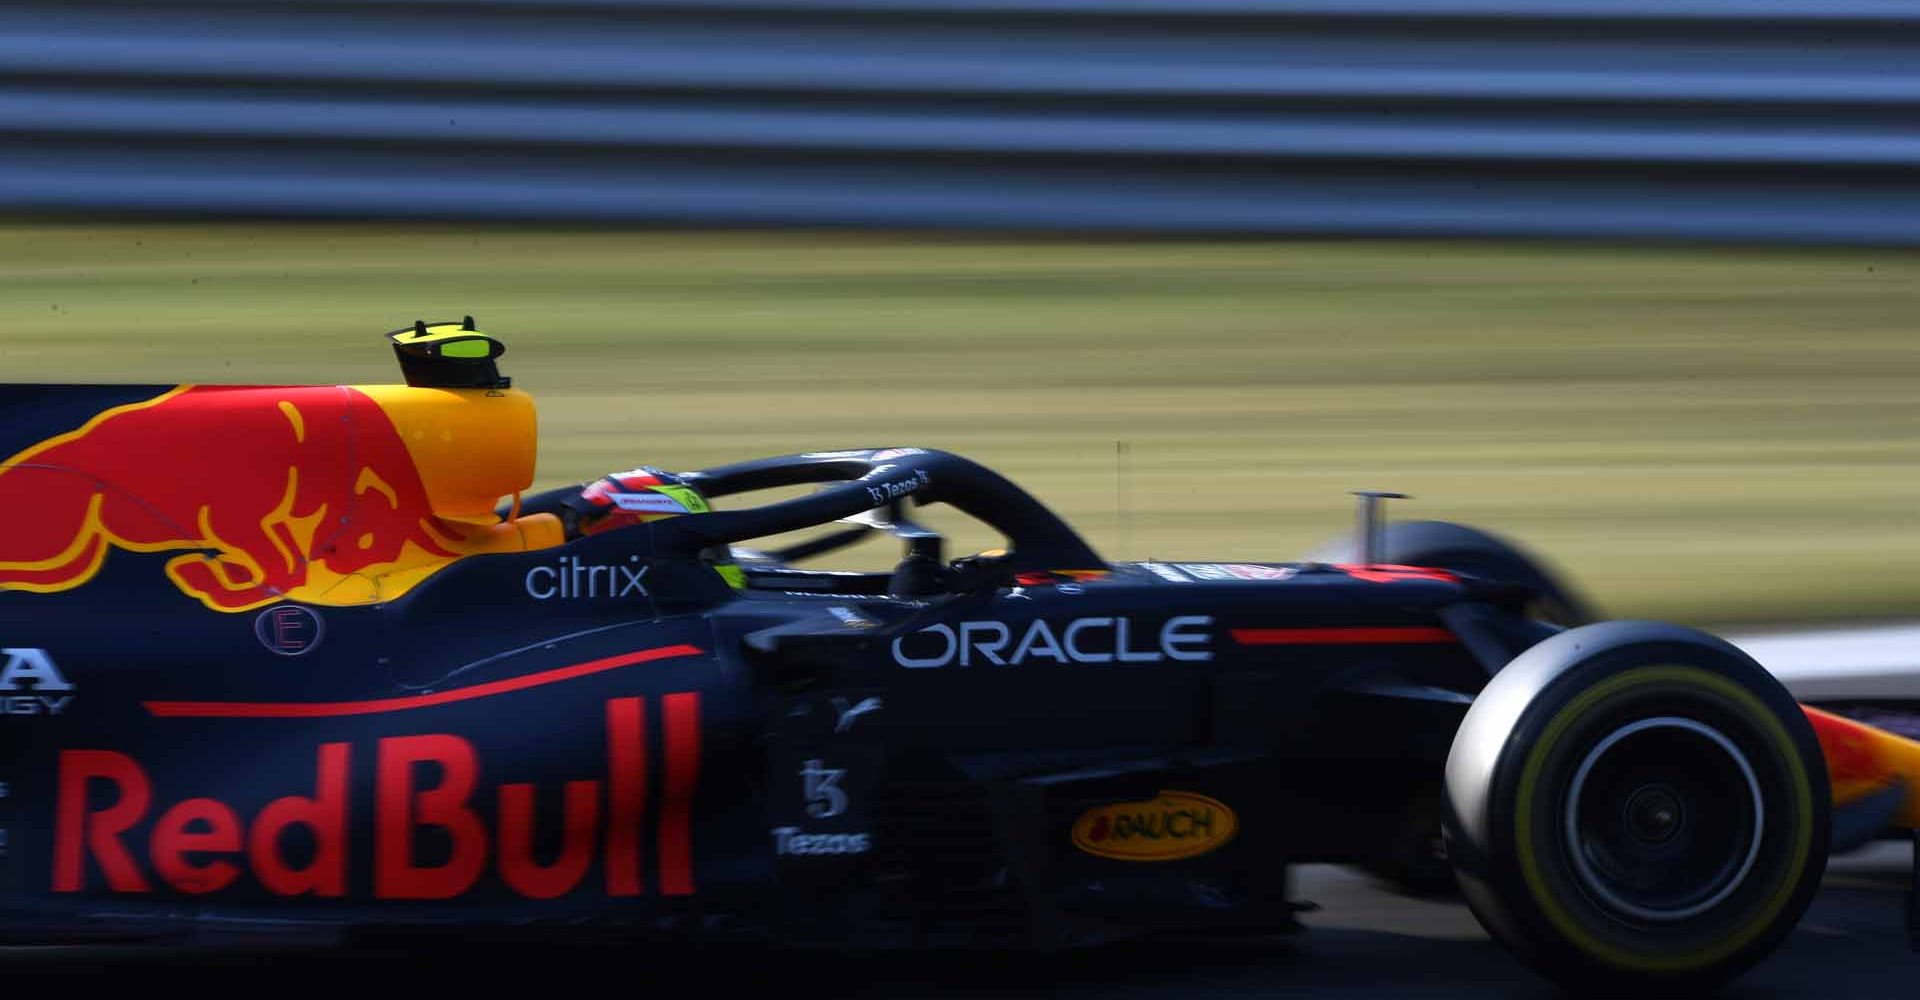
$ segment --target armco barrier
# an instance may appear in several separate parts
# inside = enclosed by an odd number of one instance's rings
[[[1920,243],[1920,3],[1915,0],[835,0],[456,0],[279,2],[18,0],[0,7],[0,211],[551,219],[690,224],[807,224],[1100,230],[1544,235]]]

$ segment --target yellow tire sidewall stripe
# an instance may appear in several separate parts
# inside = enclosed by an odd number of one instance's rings
[[[1738,951],[1763,933],[1794,894],[1798,879],[1787,877],[1746,928],[1725,936],[1705,950],[1672,956],[1649,956],[1622,950],[1592,935],[1552,894],[1533,840],[1533,804],[1546,760],[1558,742],[1591,705],[1632,688],[1654,683],[1679,682],[1704,686],[1749,709],[1768,737],[1774,740],[1788,765],[1792,794],[1799,805],[1790,854],[1794,871],[1806,864],[1813,840],[1811,782],[1798,749],[1789,732],[1757,696],[1729,678],[1699,668],[1675,665],[1656,665],[1631,669],[1594,685],[1558,711],[1530,751],[1523,768],[1515,799],[1515,854],[1532,900],[1565,939],[1582,951],[1615,966],[1635,971],[1672,972],[1708,966]]]

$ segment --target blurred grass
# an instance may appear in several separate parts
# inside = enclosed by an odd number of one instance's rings
[[[1055,507],[1111,557],[1288,559],[1350,527],[1348,488],[1392,488],[1415,494],[1394,516],[1459,519],[1512,535],[1557,560],[1614,614],[1715,622],[1906,616],[1920,612],[1920,343],[1920,255],[1887,252],[1663,249],[1547,245],[1294,242],[1073,242],[803,234],[700,234],[247,224],[126,225],[0,224],[0,378],[11,381],[388,381],[396,374],[380,333],[412,321],[472,314],[512,347],[502,366],[543,404],[543,485],[643,463],[685,468],[780,452],[901,443],[955,449],[1001,469]],[[1116,516],[1115,440],[1131,444],[1131,514],[1124,534]],[[963,531],[959,551],[991,542]]]

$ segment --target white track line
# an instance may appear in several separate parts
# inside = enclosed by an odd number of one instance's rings
[[[1920,699],[1920,625],[1905,624],[1798,631],[1737,634],[1725,636],[1780,678],[1797,697],[1803,700],[1860,699]]]

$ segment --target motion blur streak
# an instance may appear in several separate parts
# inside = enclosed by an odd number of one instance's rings
[[[358,383],[392,377],[366,350],[367,338],[436,301],[536,346],[511,355],[516,384],[540,395],[539,488],[581,482],[642,462],[671,470],[887,439],[933,443],[989,463],[1052,504],[1109,557],[1294,559],[1351,530],[1345,491],[1365,486],[1411,493],[1389,515],[1490,525],[1563,565],[1609,614],[1712,624],[1909,617],[1920,601],[1920,402],[1913,322],[1920,313],[1920,258],[1905,252],[1448,243],[1086,241],[788,233],[632,232],[439,226],[26,224],[0,225],[0,363],[11,381],[156,381],[217,375],[222,381]],[[964,553],[1005,543],[937,507],[921,512]],[[1116,490],[1115,440],[1132,445],[1126,491]]]
[[[1482,234],[1920,243],[1920,144],[1910,127],[1920,96],[1920,2],[1769,0],[1612,5],[1580,0],[1205,0],[995,0],[985,3],[860,0],[503,2],[212,4],[173,0],[19,0],[0,9],[0,207],[4,210],[457,218],[1098,230]]]

